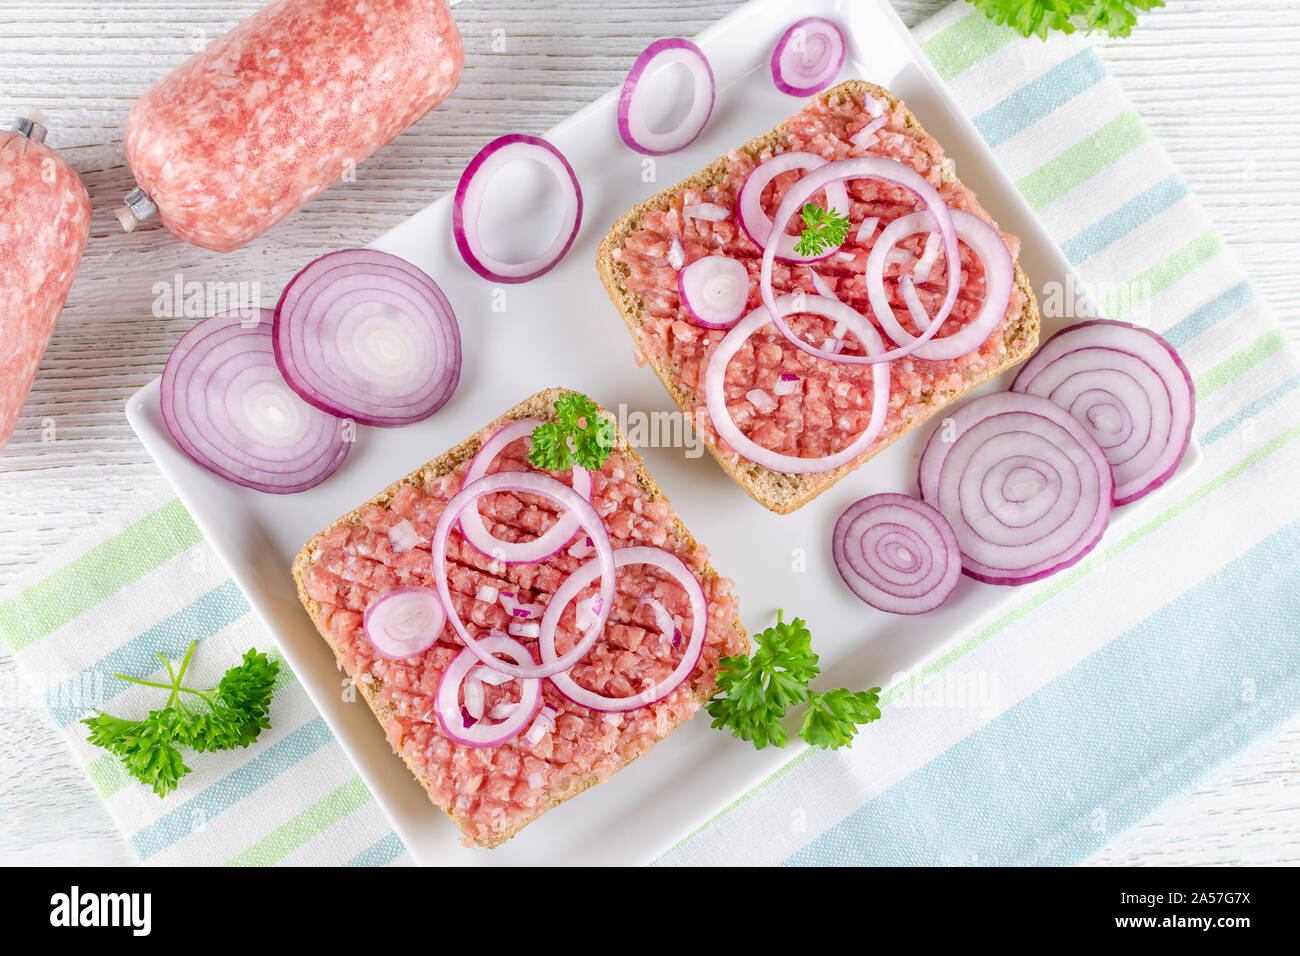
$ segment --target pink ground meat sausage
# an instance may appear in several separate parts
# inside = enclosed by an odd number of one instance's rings
[[[89,233],[91,218],[90,200],[78,176],[52,148],[17,131],[1,131],[0,136],[0,451],[11,435],[51,333],[65,301]]]
[[[206,47],[146,91],[129,111],[125,137],[127,159],[137,183],[157,207],[164,225],[178,237],[204,248],[228,252],[254,239],[355,167],[448,96],[458,83],[464,60],[462,40],[444,0],[368,0],[364,4],[329,0],[276,0]]]

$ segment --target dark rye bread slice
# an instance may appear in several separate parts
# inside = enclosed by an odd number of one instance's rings
[[[953,401],[1028,357],[1037,346],[1040,320],[1037,302],[1027,277],[1017,262],[1015,266],[1016,287],[1024,294],[1024,306],[1001,327],[1008,353],[1000,366],[969,376],[958,388],[931,391],[903,410],[904,420],[892,433],[882,437],[864,454],[837,469],[815,474],[791,474],[776,472],[742,458],[731,459],[717,446],[714,435],[704,435],[707,447],[726,472],[756,500],[775,513],[786,514],[795,511]],[[647,211],[667,208],[682,190],[692,187],[706,189],[725,179],[729,159],[724,155],[693,175],[632,208],[616,222],[599,246],[595,264],[611,299],[648,362],[682,412],[690,418],[696,405],[696,395],[682,380],[676,368],[644,346],[642,332],[644,317],[642,297],[627,286],[629,268],[616,260],[615,253],[642,225]],[[866,93],[886,103],[892,111],[902,101],[886,88],[863,81],[851,79],[823,92],[817,97],[835,105],[846,96],[859,104]],[[764,151],[781,149],[787,143],[784,123],[738,148],[759,162]],[[905,130],[921,138],[927,134],[911,111],[905,112]],[[940,165],[943,184],[958,181],[950,159]]]
[[[303,573],[318,555],[320,542],[331,530],[341,524],[360,525],[362,512],[371,505],[387,507],[399,489],[406,485],[421,487],[442,477],[473,457],[485,440],[506,424],[525,418],[554,419],[554,400],[567,389],[552,388],[529,397],[472,436],[385,489],[362,505],[335,521],[305,545],[292,563],[292,572],[300,601],[317,627],[318,632],[338,658],[341,654],[325,625],[325,609],[307,593]],[[598,782],[595,774],[571,780],[566,786],[548,791],[536,813],[507,829],[499,831],[477,845],[488,848],[499,846],[547,810],[562,803]],[[601,407],[601,414],[612,423],[617,437],[616,449],[634,466],[637,483],[650,501],[669,501],[647,471],[642,460],[631,448],[612,414]],[[359,674],[348,673],[374,714],[384,728],[393,711],[378,700],[383,685],[379,678],[367,683]],[[687,550],[693,552],[699,545],[674,512],[673,524]],[[702,705],[715,691],[711,674],[709,680],[697,682],[691,694]],[[733,623],[746,654],[749,648],[748,636],[737,615]],[[440,807],[467,836],[470,830],[450,807]],[[402,753],[402,758],[421,785],[428,791],[431,785]],[[716,571],[706,562],[704,578],[707,582],[716,576]],[[627,766],[638,754],[625,755],[622,766]],[[674,723],[656,743],[676,728]]]

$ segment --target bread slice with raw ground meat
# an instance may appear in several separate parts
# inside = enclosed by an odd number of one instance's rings
[[[957,201],[996,226],[957,178],[951,162],[904,104],[887,89],[862,81],[847,81],[816,96],[802,112],[677,184],[632,208],[616,222],[598,248],[597,268],[612,301],[635,340],[638,358],[646,360],[684,413],[695,421],[709,450],[729,475],[760,503],[778,514],[793,512],[956,399],[1031,355],[1038,342],[1039,310],[1030,283],[1017,262],[1015,266],[1015,287],[1004,319],[981,349],[981,361],[937,384],[917,387],[898,408],[893,407],[880,436],[859,458],[822,473],[792,474],[774,471],[739,456],[722,442],[708,416],[701,385],[704,362],[683,363],[675,358],[670,334],[659,329],[677,311],[679,321],[690,322],[679,301],[675,283],[660,282],[655,288],[638,288],[632,265],[638,241],[665,236],[647,229],[647,220],[687,222],[680,212],[686,202],[716,202],[734,209],[736,196],[727,179],[775,154],[796,147],[818,152],[805,143],[791,145],[790,127],[806,125],[807,117],[858,112],[863,122],[872,119],[865,105],[869,96],[884,106],[888,122],[865,152],[840,139],[819,151],[828,159],[852,155],[886,155],[907,160],[941,190],[947,203]],[[734,239],[754,274],[761,250],[741,234]],[[724,334],[696,328],[703,339],[716,343]],[[1004,236],[1015,259],[1019,249],[1014,238]],[[935,364],[912,359],[908,371]],[[855,366],[853,375],[869,376],[865,366]],[[751,308],[758,292],[751,290]],[[685,335],[698,334],[683,326]]]
[[[442,669],[464,647],[447,624],[438,642],[421,656],[396,663],[378,656],[365,639],[360,617],[369,603],[398,586],[432,586],[429,541],[443,504],[459,490],[463,474],[484,441],[508,423],[526,418],[553,419],[555,399],[563,390],[550,389],[525,400],[470,437],[337,520],[305,545],[291,566],[301,603],[387,733],[391,745],[432,799],[462,830],[466,844],[496,847],[546,811],[594,785],[645,752],[696,711],[714,692],[718,658],[748,652],[749,640],[740,622],[731,583],[713,571],[704,548],[688,532],[607,411],[600,411],[614,426],[618,441],[602,471],[593,473],[593,497],[615,548],[637,545],[660,546],[681,558],[703,582],[709,607],[705,646],[698,665],[683,685],[656,704],[621,714],[600,714],[564,700],[546,680],[544,699],[558,708],[554,729],[532,746],[521,736],[494,748],[471,748],[446,739],[435,715],[425,710]],[[513,589],[521,602],[526,590],[543,605],[549,594],[520,582],[562,579],[587,560],[561,550],[538,566],[503,565],[461,543],[448,547],[451,567]],[[402,555],[393,553],[386,529],[409,520],[422,542]],[[633,642],[636,626],[611,620],[600,643]],[[630,651],[639,667],[648,661],[652,643],[648,628],[641,644]],[[495,604],[472,611],[475,625],[500,609]],[[512,534],[510,527],[489,524],[494,535]],[[522,522],[526,506],[514,518]]]

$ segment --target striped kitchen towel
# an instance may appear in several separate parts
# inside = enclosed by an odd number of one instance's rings
[[[915,30],[923,50],[1108,314],[1153,327],[1177,347],[1195,376],[1201,466],[1167,491],[1146,523],[1122,536],[1109,535],[1086,561],[1021,593],[1023,602],[884,694],[883,717],[846,752],[805,752],[661,857],[662,863],[1019,864],[1079,862],[1165,801],[1300,711],[1300,498],[1294,491],[1300,456],[1300,356],[1250,285],[1176,170],[1088,44],[1076,37],[1026,40],[958,1]]]
[[[1201,467],[1161,497],[1144,526],[1110,537],[1081,564],[1021,593],[1023,603],[886,692],[885,717],[845,752],[805,752],[660,858],[662,863],[1056,863],[1077,861],[1300,709],[1300,501],[1291,490],[1300,457],[1300,361],[1166,158],[1091,50],[1078,39],[1023,40],[958,2],[919,29],[925,51],[1067,254],[1112,314],[1151,325],[1177,345],[1196,377]],[[127,714],[145,706],[148,694],[111,680],[111,672],[160,673],[153,651],[179,656],[193,636],[202,639],[197,676],[213,679],[248,646],[274,647],[179,505],[167,492],[27,573],[0,597],[0,632],[143,861],[154,863],[405,863],[406,852],[290,674],[275,699],[271,729],[249,750],[201,757],[181,792],[164,803],[127,781],[112,760],[86,745],[76,719],[101,701]]]
[[[271,710],[271,727],[248,749],[192,756],[181,788],[164,801],[127,776],[116,758],[87,744],[81,718],[98,707],[123,716],[138,716],[159,705],[162,692],[116,680],[114,672],[166,681],[166,670],[157,652],[179,661],[192,639],[199,642],[186,679],[187,686],[209,687],[252,646],[280,658],[271,639],[174,494],[162,484],[133,507],[24,574],[0,595],[0,639],[13,653],[28,690],[42,701],[141,862],[166,865],[377,864],[409,862],[407,851],[284,661]]]

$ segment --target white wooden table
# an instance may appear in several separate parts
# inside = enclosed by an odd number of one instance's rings
[[[192,321],[152,317],[153,285],[181,273],[187,281],[259,281],[276,289],[304,262],[331,249],[364,244],[453,186],[465,163],[485,140],[506,130],[540,132],[619,82],[634,56],[653,38],[694,34],[739,4],[734,0],[466,0],[455,11],[467,48],[467,69],[454,97],[358,169],[357,183],[337,185],[252,247],[224,256],[187,246],[155,228],[123,236],[111,212],[130,184],[119,136],[132,100],[204,38],[219,35],[260,6],[262,0],[144,0],[112,5],[82,0],[0,0],[0,116],[33,106],[44,113],[50,140],[81,174],[96,204],[92,232],[82,265],[17,431],[0,461],[0,584],[159,479],[121,411],[129,394],[160,372],[170,348]],[[1104,55],[1160,141],[1168,148],[1264,296],[1300,336],[1300,212],[1293,186],[1300,159],[1300,2],[1296,0],[1168,0],[1168,8],[1150,13],[1133,38],[1100,43]],[[1300,863],[1300,726],[1300,721],[1099,852],[1095,863]],[[0,658],[0,862],[108,864],[133,862],[133,856],[42,711],[18,704],[13,661]],[[913,25],[942,7],[946,0],[894,0],[905,21]],[[56,440],[40,440],[44,419],[54,420]],[[494,31],[504,30],[505,50],[492,50]]]

